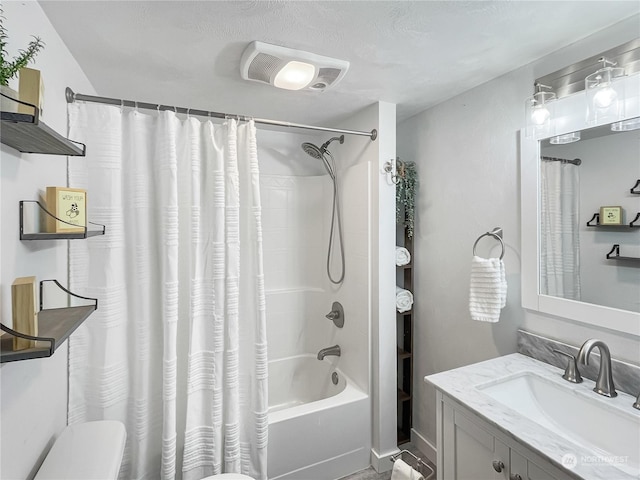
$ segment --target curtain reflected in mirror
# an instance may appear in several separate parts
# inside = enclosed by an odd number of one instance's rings
[[[541,157],[541,206],[540,293],[574,300],[581,300],[579,221],[579,165],[574,161],[550,157]]]
[[[558,142],[559,136],[540,140],[538,153],[539,175],[539,280],[539,294],[553,297],[616,308],[633,312],[640,312],[640,222],[632,222],[640,213],[640,195],[631,193],[633,185],[640,176],[640,129],[623,131],[614,124],[580,130],[580,140],[569,143]],[[618,213],[616,218],[603,221],[598,217],[602,207]],[[620,245],[620,259],[606,257],[614,245]]]

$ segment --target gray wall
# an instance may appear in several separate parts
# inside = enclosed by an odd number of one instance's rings
[[[588,338],[597,336],[610,344],[614,356],[639,363],[640,341],[636,338],[526,311],[520,305],[520,185],[518,132],[524,125],[524,100],[532,94],[534,79],[637,37],[639,17],[635,16],[539,60],[442,103],[399,124],[397,150],[400,159],[417,161],[420,179],[415,247],[415,270],[414,408],[413,425],[417,438],[435,445],[435,390],[423,381],[424,376],[516,351],[516,331],[519,327],[578,345]],[[498,324],[488,324],[471,321],[468,309],[468,292],[472,245],[477,237],[496,226],[503,226],[506,249],[505,259],[508,285],[508,301]],[[481,255],[500,253],[489,239],[477,245]]]

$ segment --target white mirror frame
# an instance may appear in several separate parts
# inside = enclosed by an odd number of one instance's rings
[[[524,128],[520,133],[521,189],[521,238],[522,260],[521,276],[522,288],[522,306],[526,309],[561,317],[620,332],[640,336],[640,313],[546,295],[539,294],[540,274],[539,262],[540,240],[540,196],[539,192],[540,170],[539,140],[548,136],[534,136],[527,138]],[[609,120],[594,124],[586,125],[586,112],[587,106],[586,93],[582,91],[556,101],[554,118],[552,127],[554,136],[611,123]],[[640,73],[622,79],[626,93],[625,104],[625,116],[619,120],[640,116]],[[630,179],[630,185],[635,179]]]

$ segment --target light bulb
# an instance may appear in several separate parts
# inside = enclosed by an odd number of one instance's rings
[[[531,119],[534,125],[544,125],[548,121],[550,117],[550,113],[548,109],[543,106],[535,107],[531,115]]]
[[[617,98],[617,92],[609,86],[601,88],[595,94],[593,98],[594,105],[598,108],[606,108],[610,107]]]
[[[290,61],[277,73],[274,79],[274,86],[285,89],[294,90],[298,90],[303,88],[309,84],[313,80],[315,73],[315,66],[308,63],[296,61]]]

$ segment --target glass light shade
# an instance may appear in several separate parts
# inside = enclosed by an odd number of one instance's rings
[[[585,87],[588,105],[587,116],[587,123],[592,124],[603,122],[613,122],[618,120],[624,116],[624,104],[625,94],[622,83],[617,80],[624,75],[624,69],[612,67],[605,67],[586,77],[585,82]]]
[[[548,140],[552,144],[567,144],[576,142],[580,140],[581,138],[580,132],[574,132],[565,134],[552,137]]]
[[[616,132],[629,131],[640,129],[640,117],[636,117],[624,121],[616,122],[611,125],[611,130]]]
[[[540,136],[549,136],[551,133],[551,121],[553,117],[554,103],[556,96],[553,92],[540,91],[535,93],[532,97],[528,98],[525,103],[525,117],[526,133],[527,137]]]
[[[308,63],[296,61],[290,61],[277,73],[274,79],[274,86],[285,89],[294,90],[298,90],[307,86],[313,79],[315,75],[315,66]]]

